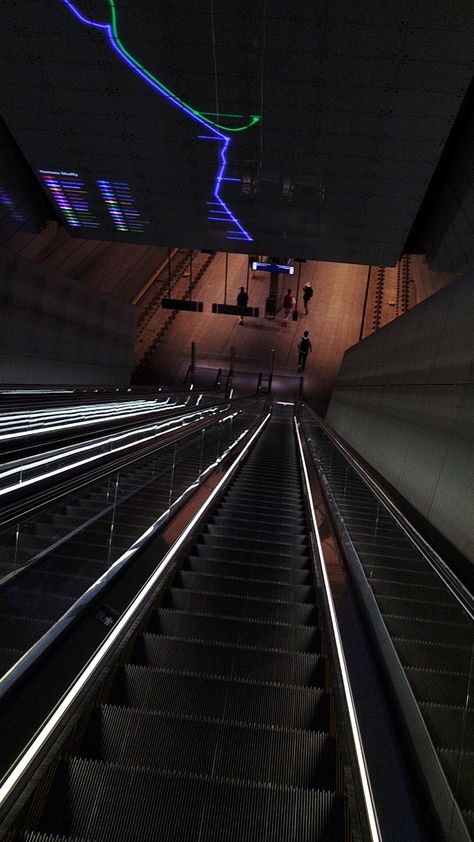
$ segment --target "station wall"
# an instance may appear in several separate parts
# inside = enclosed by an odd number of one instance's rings
[[[132,307],[119,301],[44,265],[38,265],[3,249],[0,252],[0,382],[4,384],[55,385],[97,385],[125,386],[129,385],[136,321],[136,314]]]
[[[474,272],[455,281],[347,351],[344,357],[327,413],[327,422],[449,540],[474,563],[474,536],[472,528],[472,511],[474,493]]]

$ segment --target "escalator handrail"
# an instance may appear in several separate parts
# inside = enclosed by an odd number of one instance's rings
[[[343,439],[311,408],[305,405],[305,411],[309,411],[316,423],[320,426],[331,442],[394,518],[400,527],[410,540],[422,554],[436,573],[470,617],[474,620],[474,596],[436,550],[418,530],[401,510],[391,495],[376,479]]]
[[[231,405],[229,401],[205,409],[210,411],[216,410],[212,417],[190,422],[185,432],[176,432],[176,429],[163,433],[159,444],[142,442],[132,446],[128,454],[120,457],[115,454],[105,453],[97,457],[103,461],[86,472],[82,468],[71,469],[67,477],[58,482],[54,478],[43,480],[40,487],[31,496],[26,489],[20,489],[14,494],[18,499],[9,506],[0,511],[0,532],[6,531],[15,523],[38,513],[44,508],[68,494],[74,493],[82,488],[132,464],[137,461],[168,447],[197,432],[219,422],[225,412],[243,410],[247,404],[255,403],[258,399],[252,396],[251,398],[240,399]],[[195,413],[195,409],[176,418],[177,422],[188,414]],[[54,496],[50,495],[54,488]]]

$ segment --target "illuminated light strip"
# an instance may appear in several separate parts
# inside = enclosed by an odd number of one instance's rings
[[[69,430],[75,427],[85,427],[97,423],[97,416],[89,420],[78,422],[70,422],[51,426],[46,429],[42,428],[33,430],[25,430],[5,435],[0,435],[0,441],[7,441],[15,438],[24,437],[32,435],[37,435],[46,432],[55,432],[61,430]],[[129,413],[121,415],[114,416],[114,420],[119,420],[136,417],[136,413]],[[180,405],[175,405],[177,409],[186,405],[185,403]]]
[[[34,462],[25,462],[20,466],[16,466],[0,473],[0,479],[15,475],[20,471],[24,474],[26,472],[78,454],[104,447],[105,445],[117,443],[125,439],[135,436],[134,442],[137,443],[145,439],[145,434],[175,424],[181,420],[181,430],[196,417],[203,418],[206,413],[206,409],[201,412],[196,412],[171,418],[129,431],[100,439],[96,439],[91,442],[69,450],[62,449],[58,452],[53,451],[53,454]],[[18,484],[0,490],[0,496],[28,483],[22,479]],[[45,475],[35,476],[34,481],[54,475],[50,472]],[[116,451],[109,449],[106,454],[98,453],[95,458],[100,457]],[[69,469],[75,465],[66,465],[64,469]]]
[[[114,416],[113,420],[124,417],[119,413],[123,413],[124,409],[131,410],[138,416],[147,412],[160,412],[170,408],[182,408],[187,402],[179,404],[170,402],[169,398],[165,401],[136,401],[122,402],[115,404],[105,403],[88,406],[74,407],[69,409],[61,408],[46,410],[33,410],[29,412],[13,413],[5,418],[0,427],[4,430],[12,426],[18,426],[18,422],[39,422],[45,424],[50,418],[53,423],[59,415],[60,420],[68,420],[72,415],[72,420],[78,416],[83,420],[89,416],[97,420]],[[30,427],[25,431],[30,433]],[[127,412],[126,417],[131,414]]]
[[[227,127],[209,120],[200,112],[188,105],[163,84],[130,55],[123,45],[118,37],[116,11],[114,0],[107,0],[110,9],[112,24],[99,24],[88,19],[78,11],[71,0],[61,0],[82,23],[101,29],[105,32],[112,48],[127,65],[150,86],[189,116],[206,128],[212,131],[216,139],[222,141],[222,146],[220,150],[221,165],[214,184],[214,195],[218,202],[227,212],[245,240],[250,242],[254,240],[233,215],[220,195],[220,190],[227,161],[226,157],[231,138],[222,132],[231,132],[244,131],[260,121],[261,116],[253,115],[248,125],[237,128]]]
[[[374,799],[369,777],[350,681],[337,617],[326,565],[322,543],[317,522],[303,450],[298,422],[295,417],[294,421],[300,456],[300,461],[304,477],[313,527],[316,538],[321,566],[321,570],[334,636],[337,654],[346,700],[352,735],[364,797],[368,821],[373,842],[382,842],[382,837],[375,808]]]
[[[165,421],[159,426],[155,425],[145,428],[141,432],[145,433],[154,430],[153,434],[145,436],[140,436],[132,441],[109,450],[105,453],[99,453],[46,472],[28,479],[23,478],[15,484],[0,490],[0,496],[22,488],[28,487],[35,483],[58,476],[65,472],[91,463],[101,458],[124,451],[138,443],[142,444],[156,439],[164,435],[178,430],[182,430],[193,421],[195,416],[202,417],[202,412],[195,412],[185,416],[185,421],[182,416]],[[28,468],[33,468],[44,464],[48,464],[52,461],[83,453],[96,447],[119,441],[137,433],[133,432],[103,440],[100,444],[92,445],[86,445],[66,453],[26,466]],[[160,426],[165,428],[159,433]],[[177,425],[172,428],[171,424]]]
[[[132,409],[138,418],[143,413],[160,412],[169,408],[182,405],[164,403],[150,406],[142,405],[134,406],[126,405],[121,405],[117,408],[105,404],[106,409],[101,410],[98,406],[91,408],[91,411],[87,412],[76,409],[67,411],[53,410],[49,412],[41,411],[33,411],[30,413],[16,413],[6,417],[0,426],[0,430],[5,431],[12,427],[16,428],[21,424],[28,424],[27,432],[29,431],[32,423],[36,425],[40,423],[44,424],[46,430],[48,422],[53,423],[59,420],[74,420],[77,418],[84,420],[90,416],[98,420],[103,418],[107,419],[112,416],[116,417],[126,409]]]
[[[142,588],[92,657],[86,666],[62,698],[41,729],[32,740],[23,754],[7,775],[0,789],[0,809],[12,791],[59,724],[61,719],[71,707],[95,671],[99,669],[115,642],[125,630],[129,622],[138,612],[164,571],[172,561],[190,534],[230,477],[270,418],[270,413],[268,413],[236,459],[226,472],[216,487],[191,520],[186,528],[168,551],[155,571]],[[136,545],[153,530],[153,524],[135,543]],[[131,555],[131,548],[111,566],[116,566],[118,562]]]

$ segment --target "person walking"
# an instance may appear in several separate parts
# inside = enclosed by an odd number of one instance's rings
[[[241,286],[240,290],[237,296],[237,306],[239,307],[246,308],[248,304],[248,298],[249,298],[248,294],[243,286]],[[240,325],[244,324],[243,314],[240,315],[239,323]]]
[[[295,305],[295,299],[292,292],[292,289],[288,289],[283,299],[284,318],[285,323],[287,321]]]
[[[311,285],[308,281],[303,288],[303,302],[305,311],[305,315],[308,315],[308,304],[313,295],[313,290]]]
[[[298,359],[298,371],[303,371],[304,370],[308,354],[308,353],[312,351],[312,346],[311,341],[309,337],[309,331],[305,330],[303,334],[298,343],[298,350],[299,354]]]

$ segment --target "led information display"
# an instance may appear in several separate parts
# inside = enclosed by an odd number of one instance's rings
[[[294,275],[294,266],[285,264],[279,264],[267,263],[256,261],[251,261],[251,267],[253,271],[261,271],[277,273],[281,273],[290,275]]]

